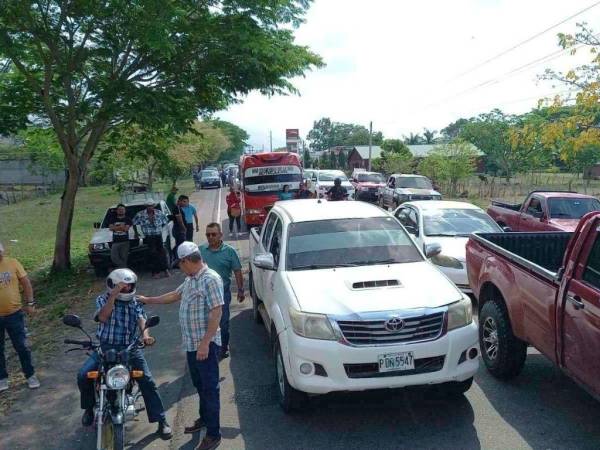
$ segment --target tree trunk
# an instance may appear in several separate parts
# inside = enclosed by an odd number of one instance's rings
[[[67,270],[71,268],[70,248],[71,240],[71,228],[73,217],[76,195],[79,185],[80,174],[77,165],[74,165],[68,173],[61,201],[57,226],[52,271],[54,272]]]

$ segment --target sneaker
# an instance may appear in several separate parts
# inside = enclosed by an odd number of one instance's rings
[[[86,409],[83,414],[82,417],[81,422],[84,427],[88,427],[92,425],[94,420],[94,414],[93,409]]]
[[[157,433],[159,434],[162,439],[167,440],[172,438],[172,430],[170,426],[166,420],[162,420],[164,421],[159,422]]]
[[[201,442],[195,449],[196,450],[213,450],[217,448],[220,444],[221,442],[221,437],[213,438],[215,437],[205,436],[203,440]]]
[[[184,434],[191,434],[200,431],[201,429],[206,427],[206,425],[204,421],[200,418],[198,418],[191,426],[185,427],[184,432]]]
[[[0,392],[10,389],[9,388],[8,378],[7,378],[4,379],[0,380]]]
[[[36,389],[40,387],[40,383],[38,379],[35,375],[33,375],[27,379],[27,383],[29,388],[32,389]]]

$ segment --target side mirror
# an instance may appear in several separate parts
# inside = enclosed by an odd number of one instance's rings
[[[428,244],[424,244],[424,251],[425,255],[427,258],[431,258],[440,254],[442,250],[442,248],[440,244],[436,243],[432,243]]]
[[[100,222],[94,222],[93,224],[93,228],[95,229],[99,229],[101,224]]]
[[[160,322],[160,317],[158,316],[151,316],[146,322],[145,329],[151,328],[157,326]]]
[[[253,260],[255,266],[262,269],[267,270],[275,270],[274,258],[271,253],[263,253],[265,254],[256,255]]]
[[[505,232],[512,232],[512,228],[508,226],[504,226],[503,228],[502,226],[502,230]]]
[[[77,315],[69,314],[64,316],[62,320],[65,325],[76,328],[81,328],[81,320]]]

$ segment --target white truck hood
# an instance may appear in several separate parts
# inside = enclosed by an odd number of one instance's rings
[[[369,266],[287,272],[287,276],[302,311],[333,315],[346,315],[357,313],[439,307],[461,300],[462,294],[442,273],[429,262],[422,262],[387,265]],[[384,287],[360,289],[353,289],[353,283],[378,280],[398,280],[400,287]]]
[[[94,244],[111,243],[113,239],[113,234],[111,230],[107,228],[100,228],[94,232],[90,241],[90,244]],[[129,232],[129,240],[135,239],[135,235],[133,227],[130,227]]]

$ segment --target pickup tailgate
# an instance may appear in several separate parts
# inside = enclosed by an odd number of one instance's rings
[[[466,256],[469,281],[480,307],[492,296],[500,295],[507,308],[515,335],[533,345],[550,359],[556,362],[555,345],[555,301],[559,286],[556,275],[563,261],[572,233],[496,233],[473,235],[468,242]]]

